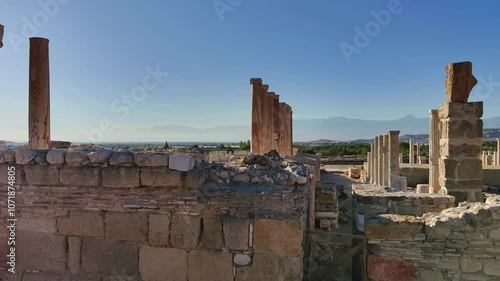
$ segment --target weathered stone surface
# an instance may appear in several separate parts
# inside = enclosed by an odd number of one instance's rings
[[[68,149],[71,145],[72,143],[68,141],[50,141],[49,144],[49,149]]]
[[[108,240],[99,240],[87,238],[83,239],[81,251],[81,272],[111,275],[123,274],[129,276],[138,276],[138,249],[136,244],[110,241]]]
[[[173,248],[156,248],[148,246],[142,246],[140,250],[139,261],[139,269],[141,277],[143,281],[179,281],[183,280],[187,281],[188,271],[188,255],[186,251]]]
[[[194,167],[194,158],[189,155],[185,155],[181,154],[183,155],[174,155],[169,157],[169,169],[184,172],[192,170]]]
[[[16,151],[14,150],[4,150],[3,152],[2,150],[0,155],[3,159],[3,162],[6,163],[11,163],[15,162],[16,159],[15,158]],[[0,160],[2,160],[1,158]]]
[[[36,152],[35,150],[19,149],[15,151],[15,155],[16,163],[19,164],[24,165],[30,163],[36,156]]]
[[[201,251],[195,250],[188,253],[188,281],[233,281],[233,270],[232,255],[231,253],[223,252]]]
[[[259,281],[280,280],[279,276],[280,270],[279,256],[267,254],[254,254],[253,261],[251,266],[241,267],[236,268],[236,281]],[[295,280],[293,279],[282,279],[285,280]]]
[[[457,174],[459,179],[481,179],[482,177],[482,163],[481,159],[463,159],[458,166],[458,170]]]
[[[470,93],[472,89],[477,83],[476,79],[472,73],[472,62],[460,62],[458,63],[454,63],[448,64],[445,68],[446,73],[447,71],[447,76],[445,80],[446,96],[446,101],[449,103],[454,102],[458,102],[467,103]]]
[[[302,281],[303,279],[303,261],[301,257],[283,256],[282,258],[281,256],[280,275],[282,279],[283,280],[298,281]]]
[[[188,215],[172,215],[171,236],[171,243],[175,248],[188,249],[193,249],[197,246],[201,228],[201,221],[199,217],[192,216]]]
[[[205,170],[199,169],[194,169],[194,170],[186,172],[186,176],[183,185],[188,188],[197,188],[199,187],[205,182],[206,176]]]
[[[440,119],[455,118],[461,118],[473,116],[480,119],[483,115],[483,102],[471,102],[467,103],[457,102],[452,103],[445,103],[440,105],[438,114]]]
[[[238,183],[246,183],[250,182],[250,178],[248,174],[238,174],[233,177],[233,182]]]
[[[478,260],[471,258],[461,258],[460,261],[460,267],[462,271],[462,272],[473,273],[482,270],[482,264],[480,260]]]
[[[111,151],[107,150],[97,150],[99,151],[94,151],[88,154],[88,157],[91,163],[101,164],[105,163],[110,159],[111,155]]]
[[[85,236],[104,237],[104,225],[102,217],[99,212],[88,212],[72,211],[69,213],[69,217],[61,217],[57,219],[57,227],[60,234],[68,235],[81,236]]]
[[[252,259],[249,255],[245,254],[236,254],[233,259],[233,261],[236,265],[245,266],[243,265],[248,265],[252,260]]]
[[[489,260],[484,260],[483,265],[484,265],[484,269],[483,270],[486,275],[493,276],[500,276],[500,260],[487,259]]]
[[[368,277],[375,281],[409,280],[408,281],[416,280],[417,269],[411,262],[396,260],[392,260],[384,257],[374,256],[368,256],[367,263],[368,273]]]
[[[143,242],[147,241],[148,229],[148,223],[147,214],[143,213],[106,213],[105,218],[105,237],[110,240]]]
[[[428,184],[418,184],[416,188],[416,193],[429,193],[429,188],[430,188]]]
[[[489,238],[497,240],[500,240],[500,229],[494,229],[489,232]]]
[[[50,164],[55,165],[64,164],[65,160],[65,153],[67,153],[63,150],[49,150],[46,157],[46,161]]]
[[[67,185],[83,187],[95,187],[100,185],[100,181],[101,169],[98,167],[74,167],[66,166],[61,168],[59,172],[60,174],[60,183],[63,185]]]
[[[134,162],[139,166],[143,166],[162,167],[167,167],[168,165],[169,155],[165,154],[142,153],[141,153],[136,153],[134,156]]]
[[[182,176],[181,172],[175,171],[171,171],[167,168],[141,168],[141,182],[143,186],[158,187],[182,187]]]
[[[203,232],[201,238],[200,246],[205,247],[211,249],[220,249],[224,248],[224,243],[222,233],[223,233],[222,222],[218,218],[214,217],[202,217],[203,228]]]
[[[80,257],[81,251],[81,239],[78,237],[72,236],[68,236],[68,257],[67,266],[69,271],[73,274],[78,274],[80,271],[80,265],[81,261]]]
[[[422,221],[417,219],[413,216],[385,214],[382,214],[375,216],[369,216],[366,220],[366,225],[365,232],[368,239],[382,239],[405,240],[413,240],[414,235],[422,232]]]
[[[443,275],[441,271],[439,270],[421,270],[420,273],[420,280],[423,281],[444,281]]]
[[[57,236],[53,234],[45,233],[21,231],[17,231],[16,236],[16,253],[18,270],[23,269],[36,270],[46,272],[66,272],[66,254],[67,242],[65,236]]]
[[[109,164],[113,166],[126,166],[134,164],[134,153],[130,152],[125,152],[119,151],[121,152],[113,152],[109,160]]]
[[[103,169],[102,174],[103,172],[103,186],[111,188],[131,188],[140,187],[141,185],[139,174],[139,169],[130,167],[108,167]]]
[[[101,278],[96,276],[94,277],[85,276],[79,275],[73,275],[68,273],[62,274],[47,273],[37,272],[27,272],[23,274],[23,278],[22,281],[101,281]],[[19,279],[15,279],[17,280],[12,280],[13,281],[19,281]],[[6,280],[6,281],[10,281],[10,280]]]
[[[229,173],[226,171],[222,171],[219,173],[219,177],[222,179],[225,179],[229,177]]]
[[[59,171],[57,167],[52,165],[43,165],[29,164],[24,167],[25,174],[26,178],[27,185],[59,185]]]
[[[248,249],[249,233],[249,222],[246,220],[228,220],[223,223],[225,242],[226,240],[226,247],[233,250],[244,250]]]
[[[84,161],[89,159],[88,158],[87,153],[82,151],[67,151],[65,155],[65,160],[68,165],[73,166],[81,166]]]
[[[169,246],[170,222],[170,215],[154,214],[150,214],[149,217],[149,234],[148,232],[149,240],[149,244],[153,246]]]
[[[275,253],[295,255],[299,255],[302,251],[302,239],[303,237],[301,223],[298,221],[266,219],[256,219],[254,225],[254,239],[253,244],[255,252],[260,253]],[[286,236],[282,234],[286,232]]]

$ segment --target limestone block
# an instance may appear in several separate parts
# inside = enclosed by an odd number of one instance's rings
[[[263,254],[255,253],[253,259],[252,266],[240,267],[236,267],[236,281],[260,281],[279,280],[280,267],[279,256],[270,254]]]
[[[170,215],[154,214],[149,214],[149,230],[148,234],[149,238],[149,244],[153,246],[169,246],[170,224]]]
[[[188,281],[233,281],[233,269],[232,254],[227,252],[199,251],[195,250],[188,253]]]
[[[87,160],[88,160],[88,156],[86,152],[80,151],[67,151],[65,155],[65,160],[68,165],[73,166],[81,166],[84,161]]]
[[[248,265],[252,260],[252,259],[249,255],[245,254],[237,254],[233,257],[233,261],[236,265],[245,266],[243,265]]]
[[[69,273],[65,273],[57,274],[53,273],[33,272],[24,272],[22,281],[101,281],[101,278],[97,276],[92,277],[80,275],[73,275]],[[115,281],[120,281],[118,280],[112,280]],[[6,281],[11,281],[7,279]],[[16,279],[15,281],[20,281]]]
[[[420,270],[420,277],[421,281],[444,281],[443,275],[441,271],[439,270]]]
[[[105,218],[105,237],[110,240],[143,242],[147,241],[148,229],[148,223],[147,214],[143,213],[106,213]]]
[[[139,166],[163,167],[167,167],[168,165],[169,155],[165,154],[142,153],[136,153],[134,156],[134,162]]]
[[[87,273],[94,273],[98,274],[111,275],[123,274],[127,276],[138,276],[138,248],[136,244],[111,241],[107,240],[99,240],[88,238],[82,240],[81,253],[81,271]]]
[[[188,215],[172,215],[171,234],[171,243],[175,248],[188,249],[193,249],[197,247],[199,237],[201,228],[201,221],[199,217],[192,216]]]
[[[202,233],[200,246],[205,247],[211,249],[224,249],[224,243],[222,234],[223,232],[222,223],[219,218],[211,217],[205,217],[202,219],[203,227],[203,233]]]
[[[249,233],[249,222],[246,220],[229,220],[223,222],[224,234],[227,249],[228,248],[234,250],[244,250],[248,249]]]
[[[66,237],[47,233],[20,231],[16,231],[16,244],[17,270],[24,269],[35,270],[47,272],[66,272],[66,252],[67,244]]]
[[[99,151],[94,151],[88,154],[88,157],[91,163],[94,163],[101,164],[105,163],[110,159],[111,155],[111,151],[107,150],[97,150]]]
[[[430,188],[428,184],[418,184],[416,188],[416,193],[429,193],[429,190]]]
[[[130,152],[121,151],[119,152],[113,152],[109,160],[109,164],[113,166],[126,166],[134,164],[134,153]]]
[[[36,155],[36,151],[35,150],[19,149],[15,151],[15,155],[16,163],[19,164],[24,165],[29,163],[34,159]]]
[[[472,89],[477,83],[476,79],[472,73],[472,62],[460,62],[458,63],[454,63],[448,64],[445,68],[446,73],[447,71],[447,76],[445,80],[446,96],[446,100],[448,103],[455,102],[460,102],[467,103],[470,93]]]
[[[463,159],[458,166],[457,175],[458,173],[458,179],[481,179],[482,177],[482,163],[481,159]]]
[[[187,281],[188,273],[188,256],[187,251],[173,248],[156,248],[148,246],[142,246],[140,250],[139,261],[139,269],[141,277],[143,281],[180,281],[182,280]]]
[[[489,259],[483,261],[483,270],[486,275],[493,276],[500,276],[500,260]]]
[[[76,167],[66,166],[61,168],[59,172],[60,174],[60,181],[62,185],[76,186],[81,187],[96,187],[100,185],[101,168],[97,167]]]
[[[182,187],[182,176],[181,172],[176,171],[172,171],[167,168],[141,168],[141,182],[143,186],[156,187]]]
[[[370,239],[409,240],[413,240],[413,238],[416,234],[423,233],[423,224],[421,220],[417,219],[413,216],[404,215],[383,214],[379,215],[368,216],[365,221],[365,233],[367,238]]]
[[[471,273],[477,272],[482,270],[482,265],[481,260],[474,259],[472,258],[468,258],[462,257],[460,260],[460,267],[462,271],[462,272]]]
[[[205,181],[206,177],[206,173],[205,170],[201,169],[194,169],[194,170],[186,172],[185,180],[184,181],[183,186],[189,188],[197,188],[201,186]]]
[[[260,253],[274,253],[295,255],[299,255],[302,251],[302,244],[303,236],[301,223],[299,221],[267,219],[256,219],[254,223],[254,239],[253,244],[255,252]],[[286,232],[286,236],[282,234]]]
[[[406,192],[407,190],[407,179],[408,178],[399,176],[397,179],[397,190],[400,191]]]
[[[441,157],[448,157],[452,158],[461,157],[472,157],[470,158],[478,157],[479,154],[480,156],[481,149],[481,145],[474,144],[467,144],[463,143],[458,145],[451,144],[447,142],[450,140],[441,140],[440,147],[440,153]]]
[[[393,260],[389,258],[378,256],[368,256],[367,261],[368,277],[372,280],[414,280],[417,273],[417,269],[415,265],[411,262],[398,260]]]
[[[31,214],[29,215],[25,214],[18,218],[16,225],[16,229],[24,231],[32,231],[48,233],[57,233],[56,218],[52,215],[35,215]]]
[[[29,164],[24,167],[25,174],[26,178],[27,185],[45,185],[43,186],[58,185],[59,183],[59,171],[57,167],[52,165],[43,165]]]
[[[15,162],[16,159],[15,158],[16,151],[14,150],[4,150],[1,155],[3,156],[3,162],[6,163],[11,163]]]
[[[104,225],[102,217],[99,212],[88,212],[72,211],[69,213],[69,217],[61,217],[57,219],[57,225],[58,233],[65,235],[84,236],[104,237]]]
[[[280,275],[282,279],[280,280],[298,281],[302,281],[303,273],[303,259],[299,256],[300,257],[286,256],[281,257]]]
[[[192,156],[188,155],[174,155],[169,157],[169,169],[174,170],[180,171],[184,172],[192,170],[194,167],[194,159]]]
[[[111,188],[133,188],[141,186],[139,174],[139,169],[130,167],[107,167],[102,170],[103,176],[103,186]]]
[[[71,145],[72,143],[68,141],[50,141],[49,144],[49,149],[68,149]]]
[[[438,113],[440,119],[455,118],[463,118],[468,117],[481,118],[483,115],[483,102],[471,102],[467,103],[459,102],[455,102],[451,103],[444,103],[439,106]]]
[[[49,150],[47,154],[46,159],[49,164],[55,165],[64,164],[65,160],[65,153],[67,153],[63,150]]]
[[[238,183],[246,183],[250,182],[250,178],[248,174],[238,174],[233,177],[233,182]]]
[[[80,271],[81,255],[80,257],[81,251],[81,239],[78,237],[72,236],[68,236],[68,264],[67,266],[69,271],[73,274],[78,274]]]

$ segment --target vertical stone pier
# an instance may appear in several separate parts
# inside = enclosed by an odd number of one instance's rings
[[[377,185],[382,185],[383,183],[383,139],[382,135],[380,135],[376,138],[378,138],[377,155]]]
[[[439,174],[439,186],[445,191],[456,198],[455,203],[464,201],[471,202],[483,202],[482,189],[483,185],[481,153],[483,130],[483,123],[481,119],[483,112],[483,102],[468,102],[468,98],[472,89],[477,82],[472,73],[472,63],[467,62],[447,64],[445,70],[448,74],[445,81],[446,93],[446,102],[439,107],[439,115],[441,127]]]
[[[382,166],[382,184],[383,186],[387,186],[389,185],[388,180],[389,182],[388,178],[389,172],[388,174],[389,168],[389,153],[388,155],[389,149],[389,138],[387,134],[383,134],[382,137],[383,146],[382,147],[383,151]]]
[[[420,155],[421,157],[420,148],[420,143],[416,143],[416,158],[417,162],[415,163],[420,164],[421,164],[420,161]]]
[[[286,155],[293,155],[293,111],[291,107],[292,106],[287,105],[288,113],[288,124],[287,122],[288,128],[288,141],[287,146],[288,144],[288,150]]]
[[[500,138],[498,138],[497,141],[497,153],[496,157],[497,159],[496,163],[498,163],[495,165],[500,165]]]
[[[374,138],[373,147],[373,182],[374,185],[378,185],[378,137],[376,137]]]
[[[414,164],[414,143],[413,139],[410,138],[409,141],[409,164]]]
[[[439,123],[438,109],[433,109],[429,111],[430,115],[430,126],[429,139],[429,193],[437,193],[440,191],[439,180],[439,152],[440,148],[439,144],[440,140]]]
[[[371,172],[370,174],[371,165],[370,167],[371,163],[371,156],[372,152],[371,151],[367,153],[367,169],[366,173],[368,181],[369,183],[371,179]]]
[[[400,131],[388,131],[389,145],[389,187],[394,188],[398,187],[398,179],[400,172],[399,157],[400,153],[399,152],[399,137]]]
[[[275,95],[273,101],[273,146],[277,148],[276,149],[280,155],[283,154],[283,147],[281,146],[280,139],[280,122],[281,122],[280,118],[279,99],[279,95]]]
[[[269,150],[273,149],[278,150],[278,148],[275,144],[274,135],[274,122],[275,124],[274,101],[277,95],[273,92],[268,92],[266,97],[267,99],[267,104],[266,102],[267,107],[268,115],[269,120],[267,130]],[[269,151],[264,151],[267,152]]]
[[[251,131],[251,153],[260,153],[260,149],[262,145],[262,134],[261,132],[263,128],[263,102],[261,86],[262,86],[262,80],[259,78],[251,78],[250,82],[252,90],[252,99],[251,112],[252,116]]]
[[[369,166],[370,164],[369,170],[370,168],[370,183],[373,184],[374,182],[375,174],[374,176],[374,171],[375,163],[374,159],[376,155],[375,152],[375,144],[376,143],[372,142],[371,147],[370,153],[371,153],[370,161]]]
[[[28,149],[48,149],[50,140],[50,92],[49,59],[49,40],[44,38],[30,38],[29,76],[29,119],[28,117],[29,138]]]

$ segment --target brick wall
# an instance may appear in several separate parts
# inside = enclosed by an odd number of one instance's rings
[[[0,151],[0,175],[7,175],[7,167],[14,165],[17,171],[16,218],[16,267],[18,274],[14,275],[0,270],[0,280],[144,280],[228,281],[239,280],[302,280],[302,267],[304,235],[307,225],[309,202],[309,186],[319,172],[319,167],[309,158],[309,175],[305,181],[294,176],[290,169],[275,167],[264,169],[250,165],[228,166],[203,164],[189,156],[184,157],[195,164],[185,171],[172,169],[172,155],[157,153],[138,153],[103,151],[71,151],[61,150],[41,151],[20,150],[16,151]],[[6,176],[0,176],[2,227],[6,221]],[[1,267],[6,264],[7,240],[8,233],[3,226],[0,233]]]

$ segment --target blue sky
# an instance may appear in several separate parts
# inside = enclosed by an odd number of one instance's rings
[[[429,108],[435,108],[445,100],[444,81],[446,63],[472,60],[474,73],[482,86],[473,99],[485,101],[485,118],[497,116],[500,103],[500,57],[498,53],[500,20],[498,13],[500,2],[405,0],[364,1],[332,0],[305,1],[227,0],[188,1],[182,0],[142,1],[52,0],[30,1],[0,0],[0,23],[5,25],[4,46],[0,51],[0,139],[27,140],[29,46],[26,38],[32,36],[50,39],[51,103],[52,139],[86,140],[82,131],[98,128],[101,120],[108,120],[116,128],[135,129],[170,124],[207,128],[222,125],[250,125],[250,77],[260,77],[292,107],[295,119],[310,119],[340,116],[351,118],[382,120],[397,119],[409,114],[426,118]],[[128,114],[118,113],[116,109],[123,95],[130,95],[134,87],[141,86],[148,73],[147,67],[169,73],[138,102],[128,106]],[[357,52],[346,58],[341,48],[342,44],[357,48]],[[360,36],[356,30],[361,30],[370,41],[354,40]],[[104,140],[112,140],[112,133]],[[374,14],[381,15],[378,22]]]

